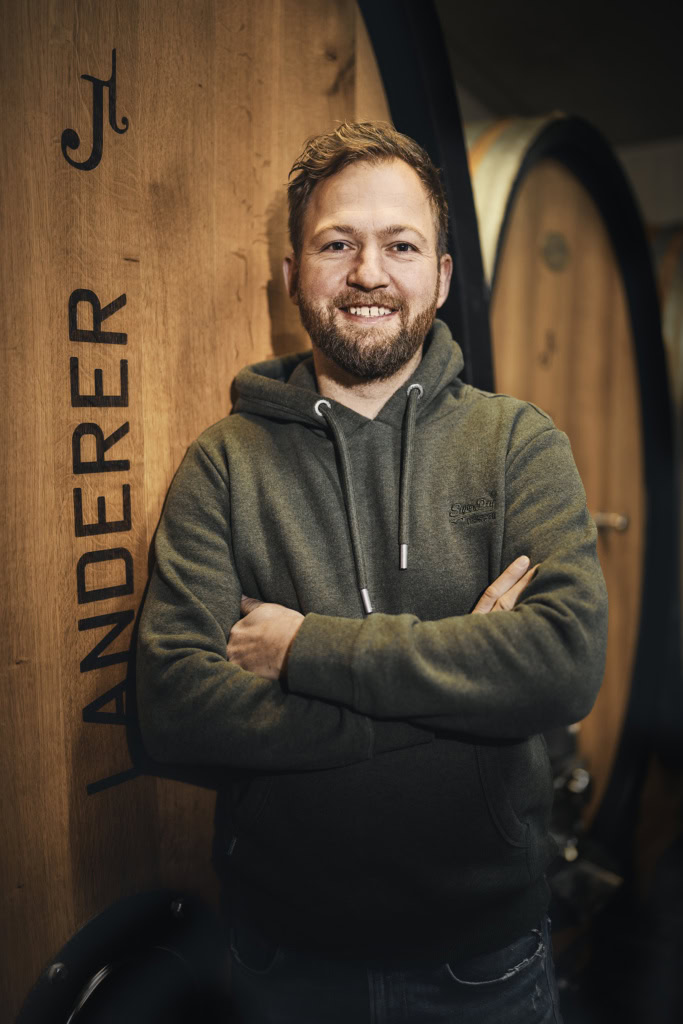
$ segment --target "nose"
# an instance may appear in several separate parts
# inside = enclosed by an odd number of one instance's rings
[[[350,267],[347,277],[347,285],[369,291],[381,287],[387,287],[390,283],[390,278],[384,266],[381,248],[377,245],[365,245],[359,247],[357,254]]]

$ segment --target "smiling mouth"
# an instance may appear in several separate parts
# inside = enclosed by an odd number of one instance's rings
[[[348,316],[355,320],[367,320],[378,321],[392,315],[397,311],[389,307],[383,306],[350,306],[348,307],[342,307],[342,311]]]

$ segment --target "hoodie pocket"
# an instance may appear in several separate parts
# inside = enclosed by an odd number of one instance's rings
[[[522,748],[526,748],[527,741],[509,748],[492,745],[479,745],[475,747],[478,771],[481,784],[490,815],[501,837],[511,846],[525,848],[529,842],[529,823],[520,819],[510,796],[510,788],[514,786],[517,776],[524,773],[524,769],[510,772],[510,765],[506,762],[523,760]],[[504,770],[503,759],[506,763]]]
[[[257,776],[231,786],[231,816],[237,838],[241,836],[253,826],[262,813],[268,801],[273,784],[273,776]]]

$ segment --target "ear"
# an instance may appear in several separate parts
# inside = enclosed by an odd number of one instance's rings
[[[450,254],[444,254],[440,259],[440,273],[439,292],[437,302],[437,308],[440,308],[444,303],[449,293],[453,267],[453,261]]]
[[[298,266],[293,252],[284,257],[282,266],[285,285],[288,294],[295,305],[299,305],[296,297],[298,274]]]

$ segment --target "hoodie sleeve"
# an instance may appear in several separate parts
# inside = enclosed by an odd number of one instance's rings
[[[150,755],[159,761],[270,770],[320,769],[362,761],[381,751],[427,742],[432,738],[427,731],[404,722],[372,722],[364,714],[313,698],[287,693],[281,685],[245,671],[227,660],[226,648],[229,631],[240,615],[241,586],[234,567],[230,539],[229,491],[226,480],[197,441],[190,448],[171,486],[155,539],[155,563],[140,620],[137,653],[137,699],[142,738]]]
[[[566,435],[550,425],[508,452],[506,467],[506,515],[501,564],[503,568],[523,552],[542,565],[513,610],[422,621],[412,614],[372,614],[362,621],[308,614],[292,646],[288,664],[288,686],[292,692],[323,697],[377,718],[401,718],[442,730],[485,737],[522,737],[581,720],[590,711],[602,680],[606,651],[607,617],[606,588],[596,552],[597,531],[587,509],[585,495]]]

